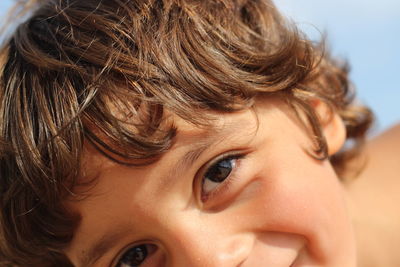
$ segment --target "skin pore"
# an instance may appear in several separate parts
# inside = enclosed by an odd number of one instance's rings
[[[178,131],[174,145],[161,159],[152,165],[141,167],[132,167],[115,164],[88,145],[84,157],[84,167],[89,177],[97,177],[88,197],[78,201],[69,201],[68,205],[71,210],[80,214],[82,219],[74,238],[66,252],[75,266],[110,266],[114,267],[137,266],[145,267],[160,266],[274,266],[278,267],[335,266],[356,266],[356,255],[353,229],[347,212],[343,187],[328,160],[322,161],[315,159],[309,155],[312,144],[306,132],[294,115],[283,103],[275,99],[260,99],[253,108],[230,114],[217,115],[213,128],[201,129],[174,117]],[[335,153],[343,145],[344,139],[343,125],[335,114],[331,121],[323,125],[330,153]]]

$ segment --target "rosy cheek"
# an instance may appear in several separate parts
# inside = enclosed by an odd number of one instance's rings
[[[346,214],[341,197],[341,190],[335,174],[331,171],[330,167],[323,164],[317,164],[313,164],[304,166],[293,166],[290,168],[271,168],[268,172],[267,176],[265,172],[256,178],[258,190],[254,190],[253,198],[248,203],[246,209],[242,212],[247,213],[247,217],[251,218],[252,227],[263,231],[295,234],[304,237],[308,242],[307,246],[310,254],[316,259],[324,260],[345,240],[340,237],[348,235]],[[308,162],[304,160],[303,164]]]

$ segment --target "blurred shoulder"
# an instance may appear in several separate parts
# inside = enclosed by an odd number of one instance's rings
[[[400,203],[400,124],[396,124],[379,135],[367,141],[367,142],[358,160],[356,166],[364,165],[357,178],[353,180],[349,185],[349,189],[357,195],[363,198],[371,198],[371,195],[381,195],[385,199],[390,199],[390,192],[396,195],[396,197]]]
[[[378,136],[374,139],[371,141],[376,141],[385,142],[386,139],[388,141],[389,139],[393,141],[397,141],[398,144],[400,144],[400,138],[399,140],[400,134],[400,123],[397,124],[391,127]]]
[[[398,204],[400,201],[400,124],[397,124],[367,142],[362,154],[363,156],[364,167],[358,177],[351,182],[347,188],[349,195],[349,203],[350,211],[355,228],[360,262],[360,266],[397,266],[400,261],[400,254],[396,252],[400,244],[400,207]]]
[[[364,165],[361,172],[359,174],[356,184],[361,183],[367,183],[373,186],[377,183],[382,184],[383,183],[390,184],[391,179],[392,181],[400,185],[400,123],[399,123],[382,132],[382,133],[367,141],[359,157],[354,160],[354,162],[350,162],[350,165],[355,162],[354,166]]]
[[[371,140],[367,145],[368,155],[373,162],[370,163],[376,167],[381,167],[390,166],[392,170],[400,170],[400,124],[396,124],[396,125],[390,128]]]
[[[351,181],[348,188],[355,197],[365,204],[371,202],[380,203],[380,207],[389,207],[394,203],[400,203],[400,124],[397,124],[367,142],[359,158],[363,167],[357,178]],[[396,204],[395,208],[399,215],[400,221],[400,207]]]

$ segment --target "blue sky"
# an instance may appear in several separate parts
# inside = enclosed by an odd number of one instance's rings
[[[363,0],[338,0],[332,1],[310,0],[281,0],[275,2],[277,6],[313,39],[317,40],[320,35],[320,31],[328,33],[328,41],[334,55],[347,59],[351,66],[351,78],[357,88],[358,98],[372,107],[377,117],[376,132],[400,122],[400,45],[400,1],[394,0],[367,1]]]
[[[327,32],[329,43],[334,55],[347,59],[352,67],[351,78],[358,89],[358,99],[372,107],[376,114],[378,120],[374,132],[380,131],[400,121],[400,0],[392,0],[369,1],[361,0],[338,0],[332,1],[310,0],[280,0],[275,2],[279,9],[297,23],[312,39],[317,40],[322,32]],[[0,0],[0,16],[3,16],[12,2],[11,0]]]

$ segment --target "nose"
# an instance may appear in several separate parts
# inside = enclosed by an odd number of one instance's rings
[[[173,267],[185,267],[189,266],[194,267],[236,267],[241,265],[249,255],[253,246],[254,240],[253,235],[244,233],[245,234],[230,233],[225,231],[217,232],[208,231],[205,229],[182,229],[177,230],[176,227],[174,233],[175,237],[173,242],[171,242],[169,250],[171,261]]]

